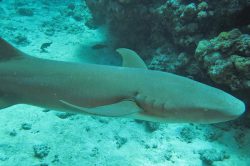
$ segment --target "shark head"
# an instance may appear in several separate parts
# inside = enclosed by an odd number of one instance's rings
[[[245,105],[242,101],[223,91],[218,89],[184,77],[164,72],[148,70],[145,64],[135,52],[127,49],[122,48],[117,50],[123,57],[123,66],[130,67],[139,68],[140,72],[136,72],[137,76],[133,76],[137,85],[133,85],[137,88],[134,100],[141,110],[137,113],[130,116],[136,119],[159,122],[172,122],[176,123],[183,122],[206,123],[214,123],[232,120],[244,113],[245,109]]]
[[[212,123],[222,122],[232,120],[238,117],[245,112],[245,106],[242,101],[223,91],[218,89],[198,82],[190,79],[172,74],[155,71],[148,71],[152,72],[148,78],[144,78],[145,81],[146,79],[149,83],[143,87],[141,85],[135,98],[136,102],[143,111],[138,114],[138,119],[160,122],[177,122]]]

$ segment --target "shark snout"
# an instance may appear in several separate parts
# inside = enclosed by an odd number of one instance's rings
[[[210,119],[212,123],[217,122],[221,122],[226,121],[233,120],[237,118],[245,112],[245,104],[240,100],[222,91],[220,91],[220,92],[213,96],[209,96],[212,98],[206,104],[206,105],[204,108],[206,107],[208,109],[203,109],[208,112],[204,113],[210,118],[207,119],[209,123],[210,121]]]
[[[229,99],[226,99],[224,104],[221,105],[224,105],[225,113],[227,115],[233,118],[236,118],[243,114],[245,111],[245,106],[244,102],[243,102],[240,100],[232,96],[229,96]]]

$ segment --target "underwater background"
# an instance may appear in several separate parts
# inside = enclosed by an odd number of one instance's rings
[[[56,0],[0,0],[0,36],[28,54],[41,58],[61,61],[82,62],[112,65],[121,65],[121,59],[115,52],[115,48],[124,47],[132,49],[139,53],[150,69],[170,72],[190,78],[221,89],[243,100],[247,107],[246,113],[238,119],[229,122],[210,125],[155,123],[122,118],[110,118],[80,115],[55,111],[28,105],[16,105],[0,111],[0,166],[66,166],[70,165],[79,166],[89,165],[114,166],[194,166],[250,166],[250,118],[249,114],[250,88],[250,0],[212,0],[208,1],[198,0],[75,0],[60,1]]]

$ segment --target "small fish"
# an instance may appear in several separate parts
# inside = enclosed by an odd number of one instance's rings
[[[47,43],[43,43],[40,48],[41,50],[41,52],[47,52],[45,49],[49,47],[53,42],[45,42]]]
[[[109,47],[105,44],[96,44],[91,47],[93,49],[101,49]]]

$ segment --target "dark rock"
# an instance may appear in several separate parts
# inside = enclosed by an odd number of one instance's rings
[[[45,157],[49,154],[50,148],[48,145],[44,144],[37,144],[39,145],[34,145],[33,148],[34,152],[34,156],[37,158],[43,159]]]
[[[30,130],[32,128],[32,124],[28,123],[23,123],[21,126],[22,129],[25,130]]]
[[[18,8],[17,10],[18,14],[22,15],[23,16],[33,16],[34,14],[33,10],[29,8],[25,8],[21,7],[23,8]]]
[[[193,139],[197,137],[196,133],[194,132],[192,128],[186,127],[185,127],[181,129],[180,134],[180,138],[184,141],[188,143],[191,143]]]
[[[115,135],[116,144],[118,149],[122,147],[126,142],[127,144],[128,139],[124,137],[116,136]]]
[[[57,111],[56,116],[62,119],[66,119],[76,114],[74,113],[62,112],[58,112]]]
[[[160,125],[160,123],[152,122],[145,121],[144,124],[145,124],[145,128],[147,132],[153,132],[159,129]]]
[[[16,130],[12,130],[9,134],[10,136],[15,137],[17,134]]]
[[[218,151],[214,149],[206,149],[204,150],[200,150],[198,153],[200,154],[200,158],[204,164],[208,165],[212,165],[214,163],[212,162],[218,161],[222,161],[229,158],[230,156],[224,151]]]

